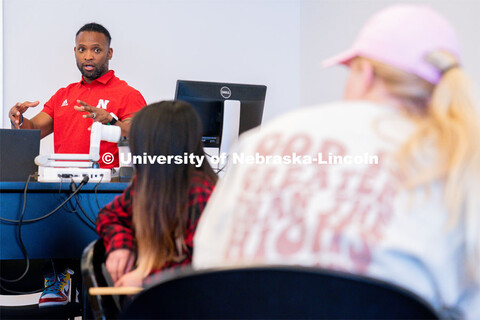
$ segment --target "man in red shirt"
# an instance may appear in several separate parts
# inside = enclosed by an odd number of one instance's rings
[[[54,153],[73,153],[88,154],[90,145],[90,132],[88,128],[92,125],[92,120],[105,124],[116,125],[122,129],[122,136],[128,136],[131,120],[135,112],[147,104],[140,92],[130,86],[124,81],[115,76],[114,71],[108,69],[109,61],[112,57],[113,50],[110,46],[111,37],[107,29],[97,23],[89,23],[80,28],[76,35],[74,51],[77,65],[82,75],[81,81],[60,89],[48,101],[41,112],[31,119],[24,118],[23,114],[28,108],[37,106],[40,101],[17,103],[9,112],[12,128],[21,129],[40,129],[42,138],[54,132]],[[99,167],[106,168],[118,167],[118,149],[116,143],[101,141]],[[102,155],[108,152],[114,156],[113,162],[103,163]]]

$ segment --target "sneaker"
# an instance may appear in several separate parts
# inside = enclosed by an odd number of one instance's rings
[[[51,306],[66,305],[68,302],[68,296],[71,280],[71,276],[75,273],[70,269],[66,269],[63,273],[55,275],[51,274],[45,276],[45,288],[39,300],[39,307],[46,307]]]

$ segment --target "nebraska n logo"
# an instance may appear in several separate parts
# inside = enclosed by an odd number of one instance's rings
[[[99,99],[99,101],[97,107],[97,108],[101,108],[106,110],[107,109],[107,105],[109,102],[109,100],[107,100]]]

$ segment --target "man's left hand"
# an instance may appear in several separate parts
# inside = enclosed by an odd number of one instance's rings
[[[103,109],[94,107],[80,100],[76,100],[78,101],[76,102],[82,106],[74,106],[74,109],[80,112],[88,112],[87,114],[83,115],[83,118],[89,118],[93,119],[94,122],[99,122],[103,124],[107,124],[112,121],[113,117],[110,113]]]

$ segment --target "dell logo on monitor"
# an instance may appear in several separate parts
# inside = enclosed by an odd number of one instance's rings
[[[226,99],[230,98],[231,94],[231,92],[230,88],[229,88],[225,86],[221,88],[220,91],[221,96]]]

